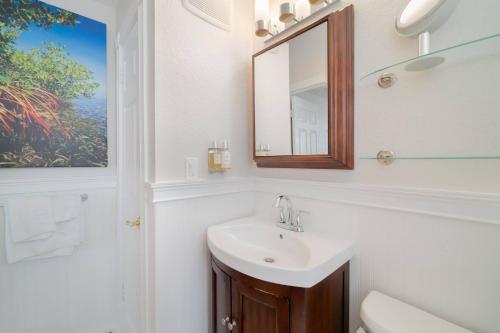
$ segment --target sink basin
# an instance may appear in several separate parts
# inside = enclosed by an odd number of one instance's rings
[[[207,234],[208,245],[211,252],[217,259],[226,265],[240,272],[258,279],[278,284],[306,288],[310,288],[328,276],[352,258],[354,251],[354,242],[347,240],[334,240],[322,235],[310,232],[299,233],[278,228],[274,222],[257,217],[249,217],[209,227]]]

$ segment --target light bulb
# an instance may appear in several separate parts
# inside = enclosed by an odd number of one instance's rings
[[[437,8],[444,1],[438,0],[421,0],[419,1],[411,1],[404,10],[400,17],[400,21],[402,25],[410,25],[415,24],[419,21],[425,18],[425,16],[435,8]]]
[[[310,4],[309,4],[308,0],[296,0],[295,5],[295,9],[296,17],[300,20],[301,20],[309,16],[311,12]]]
[[[264,20],[266,21],[269,20],[269,0],[256,0],[255,3],[255,21]]]
[[[280,6],[280,13],[279,20],[284,23],[289,23],[293,21],[297,22],[296,17],[294,5],[292,1],[281,1]]]

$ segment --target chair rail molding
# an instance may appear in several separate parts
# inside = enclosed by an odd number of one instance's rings
[[[116,189],[117,185],[117,180],[115,176],[99,176],[97,177],[78,177],[56,178],[40,178],[34,179],[25,178],[21,179],[3,180],[0,181],[0,196],[5,196],[17,194],[28,194],[52,192],[61,192],[87,190],[112,189]]]
[[[405,212],[415,214],[420,214],[465,221],[500,225],[500,194],[415,188],[323,182],[255,177],[244,177],[219,180],[204,180],[189,182],[183,181],[161,182],[148,184],[148,196],[153,204],[164,202],[244,192],[265,193],[279,194],[284,193],[293,197],[367,207]]]
[[[153,204],[163,202],[173,201],[220,195],[245,192],[252,192],[254,188],[254,179],[251,177],[244,177],[240,178],[229,178],[221,180],[180,181],[150,183],[149,186],[150,195]]]
[[[287,195],[309,199],[375,208],[399,211],[417,214],[421,214],[466,221],[500,225],[500,194],[467,192],[416,188],[393,187],[369,185],[334,183],[268,178],[255,178],[255,193],[286,193]]]

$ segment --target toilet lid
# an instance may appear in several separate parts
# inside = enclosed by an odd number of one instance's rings
[[[456,325],[448,322],[426,312],[390,297],[376,291],[372,291],[365,299],[361,306],[361,318],[369,331],[373,333],[474,333]]]

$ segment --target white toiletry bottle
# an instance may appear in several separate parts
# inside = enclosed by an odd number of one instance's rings
[[[229,150],[229,144],[227,140],[225,140],[222,145],[221,154],[221,167],[223,171],[231,169],[231,154]]]

